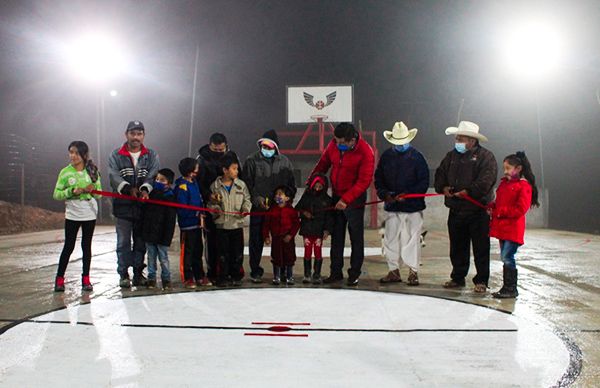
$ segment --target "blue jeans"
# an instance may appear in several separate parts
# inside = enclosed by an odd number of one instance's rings
[[[117,245],[116,249],[118,266],[117,271],[121,277],[128,277],[128,267],[133,267],[134,273],[137,271],[142,272],[144,265],[144,258],[146,251],[145,243],[142,238],[142,224],[138,221],[133,221],[121,218],[117,218],[116,223]],[[133,239],[133,248],[132,246]]]
[[[515,255],[520,245],[515,242],[507,240],[500,240],[500,251],[501,249],[500,255],[504,265],[510,268],[516,269]]]
[[[158,244],[146,243],[148,266],[148,280],[155,280],[157,271],[156,261],[157,255],[159,260],[161,268],[161,277],[162,281],[170,281],[171,279],[169,267],[168,250],[167,246],[160,245]]]

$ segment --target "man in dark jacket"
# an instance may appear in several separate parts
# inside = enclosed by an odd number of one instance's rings
[[[243,167],[242,179],[246,184],[251,194],[253,212],[265,212],[273,202],[272,195],[276,187],[284,185],[292,189],[295,195],[296,186],[293,174],[293,166],[289,159],[279,152],[279,141],[275,130],[270,129],[257,141],[258,150],[248,156]],[[264,270],[260,265],[264,243],[262,233],[262,227],[264,216],[251,215],[250,220],[249,243],[249,259],[251,271],[251,280],[256,283],[261,283]]]
[[[400,269],[402,262],[409,267],[408,285],[415,286],[419,284],[417,272],[420,264],[421,248],[420,238],[423,221],[423,210],[426,208],[424,198],[403,199],[401,195],[426,193],[429,185],[429,171],[428,166],[422,154],[410,144],[419,130],[415,129],[409,130],[403,122],[397,122],[391,131],[384,131],[384,138],[394,146],[384,152],[380,159],[375,172],[375,185],[379,199],[385,200],[384,208],[386,212],[383,246],[389,270],[388,274],[380,279],[381,283],[401,282]]]
[[[205,201],[209,201],[211,194],[210,187],[217,177],[222,175],[222,171],[220,167],[220,162],[225,155],[231,156],[241,168],[237,155],[229,149],[226,136],[220,133],[213,133],[209,139],[209,143],[199,149],[197,159],[200,167],[198,178],[198,182],[202,196]],[[215,283],[217,279],[217,264],[218,254],[217,250],[216,227],[212,216],[209,212],[205,218],[205,227],[204,232],[206,243],[206,250],[205,250],[208,266],[207,275],[211,282]]]
[[[158,256],[161,268],[161,275],[162,285],[164,289],[171,289],[171,280],[168,255],[168,248],[171,244],[174,233],[176,221],[176,208],[157,204],[148,203],[143,205],[143,224],[142,237],[146,243],[148,267],[148,288],[155,288],[157,269],[156,260]],[[150,199],[159,201],[170,202],[175,202],[175,196],[171,187],[175,178],[174,172],[167,168],[159,170],[150,195]]]
[[[372,149],[351,123],[341,123],[334,129],[334,136],[312,172],[311,177],[317,173],[327,173],[331,167],[330,179],[333,191],[333,200],[335,204],[334,219],[334,227],[332,231],[330,276],[323,282],[327,284],[337,283],[343,280],[343,254],[347,227],[350,235],[351,245],[351,266],[348,272],[348,285],[357,285],[364,259],[364,204],[366,200],[367,190],[373,180],[374,162],[374,154]]]
[[[148,199],[153,187],[153,181],[159,169],[159,159],[156,152],[144,146],[145,129],[143,123],[139,121],[130,121],[127,126],[125,133],[126,141],[121,147],[113,151],[108,162],[110,184],[114,192]],[[146,285],[146,280],[143,275],[145,249],[145,243],[142,237],[141,204],[137,201],[114,199],[113,204],[113,214],[116,218],[117,250],[118,266],[117,271],[120,276],[120,286],[124,288],[131,287],[128,269],[132,265],[134,274],[133,281],[134,286]]]
[[[449,152],[436,170],[434,187],[437,193],[445,194],[445,205],[449,208],[448,227],[450,242],[450,257],[453,269],[451,275],[451,280],[443,285],[447,288],[457,288],[464,287],[470,261],[470,245],[473,244],[473,254],[477,273],[473,280],[476,293],[486,293],[489,277],[490,242],[489,233],[489,217],[486,210],[464,199],[466,195],[485,205],[491,201],[493,193],[493,188],[497,178],[497,164],[493,153],[480,145],[478,141],[487,141],[486,137],[479,133],[479,126],[473,122],[461,121],[458,126],[446,129],[446,135],[455,135],[455,149]]]

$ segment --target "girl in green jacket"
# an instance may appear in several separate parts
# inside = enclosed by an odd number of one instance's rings
[[[82,230],[82,239],[81,244],[83,255],[82,290],[87,291],[93,290],[89,277],[89,273],[91,261],[91,244],[98,211],[97,196],[91,194],[92,190],[101,190],[101,184],[98,169],[89,158],[89,147],[84,141],[72,141],[68,147],[70,164],[60,171],[53,195],[54,200],[65,200],[65,243],[59,261],[55,282],[54,292],[64,292],[64,274],[75,245],[80,226]]]

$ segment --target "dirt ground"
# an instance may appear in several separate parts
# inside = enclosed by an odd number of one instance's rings
[[[55,212],[31,206],[22,206],[18,204],[0,201],[0,235],[5,235],[19,233],[24,233],[62,228],[64,223],[64,213]]]

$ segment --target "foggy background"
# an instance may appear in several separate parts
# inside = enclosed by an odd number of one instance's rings
[[[242,160],[256,149],[255,141],[270,127],[280,132],[305,129],[302,125],[286,126],[286,85],[353,84],[355,125],[360,119],[363,129],[379,131],[378,143],[382,152],[388,146],[381,133],[400,120],[420,130],[412,144],[424,153],[432,170],[453,146],[453,139],[444,135],[445,128],[457,124],[459,107],[463,104],[461,119],[478,123],[499,163],[510,153],[525,149],[540,180],[536,102],[542,127],[545,182],[550,194],[549,224],[552,228],[599,233],[599,213],[600,77],[600,1],[539,2],[481,1],[51,1],[3,1],[0,6],[0,120],[2,176],[6,187],[10,149],[5,146],[17,135],[19,143],[32,150],[26,173],[26,204],[61,210],[63,205],[49,199],[59,170],[68,163],[67,146],[74,139],[87,141],[96,160],[96,123],[99,94],[105,95],[105,130],[101,137],[101,164],[105,176],[107,155],[124,141],[124,129],[129,120],[142,120],[147,128],[145,144],[159,152],[162,166],[176,170],[179,159],[187,155],[196,46],[200,51],[195,109],[193,156],[215,130],[224,133]],[[502,25],[523,12],[553,15],[567,33],[566,63],[559,73],[532,86],[507,74],[497,55]],[[94,26],[111,31],[129,51],[135,69],[100,87],[87,86],[70,74],[55,49],[62,41]],[[107,94],[113,88],[120,93],[114,98]]]

